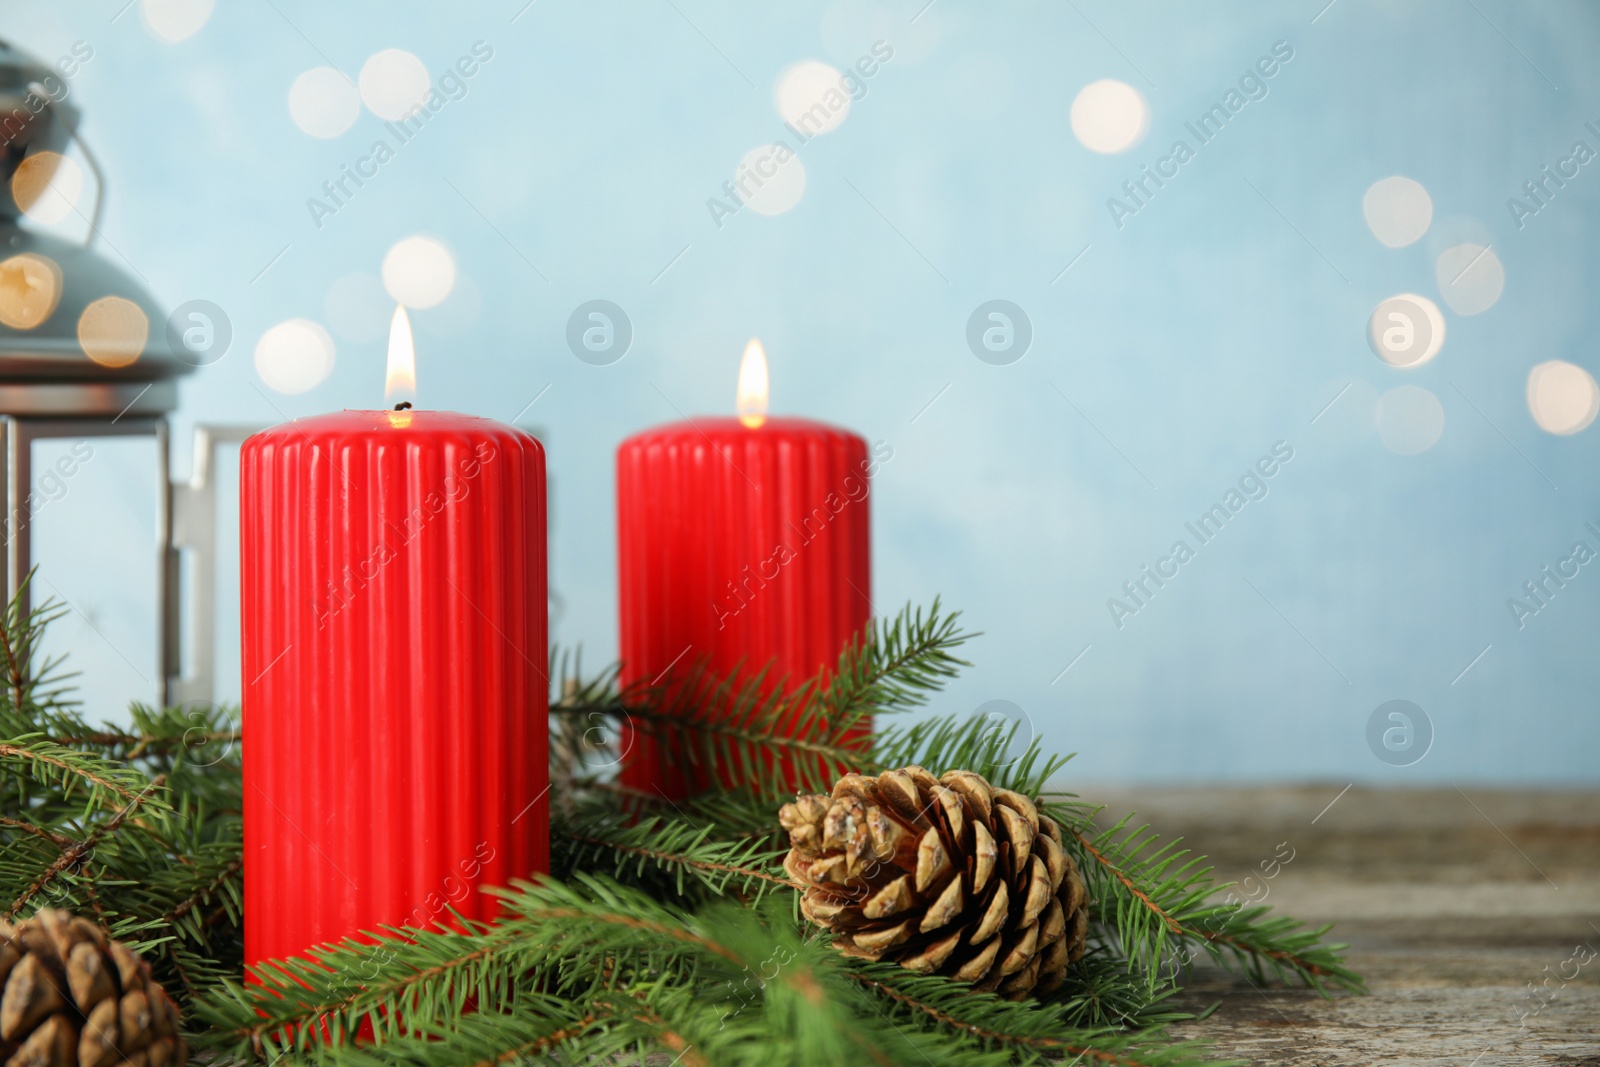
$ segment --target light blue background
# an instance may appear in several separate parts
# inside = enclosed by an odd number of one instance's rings
[[[1591,565],[1520,631],[1505,602],[1600,520],[1599,427],[1560,439],[1534,425],[1523,392],[1532,365],[1561,358],[1595,370],[1598,167],[1584,171],[1519,233],[1505,201],[1600,119],[1600,8],[1575,2],[1348,0],[1210,4],[1045,3],[740,4],[685,0],[452,4],[228,2],[188,41],[159,42],[122,0],[68,5],[0,2],[6,36],[48,60],[84,39],[96,50],[71,86],[110,181],[104,234],[168,306],[201,297],[227,308],[237,335],[229,355],[185,381],[175,428],[180,473],[193,422],[259,422],[381,402],[383,342],[339,343],[333,375],[307,395],[273,394],[256,376],[250,353],[264,329],[291,316],[322,320],[329,284],[353,271],[374,274],[395,239],[422,231],[453,248],[464,280],[444,308],[417,313],[422,405],[514,418],[546,431],[553,482],[553,583],[565,605],[553,633],[599,662],[616,652],[612,450],[631,431],[687,413],[729,413],[744,340],[759,335],[771,356],[775,409],[842,423],[895,448],[873,489],[876,605],[881,613],[940,595],[984,635],[968,648],[976,667],[935,704],[942,712],[1013,700],[1052,750],[1078,751],[1082,778],[1562,782],[1600,779],[1600,565]],[[314,141],[291,123],[286,93],[300,72],[330,62],[353,75],[375,50],[404,47],[441,72],[481,38],[495,59],[320,232],[304,201],[382,132],[369,112],[336,141]],[[848,65],[877,37],[897,50],[841,127],[801,149],[809,187],[797,208],[775,218],[742,211],[718,229],[705,207],[746,151],[783,135],[771,87],[785,66],[808,57]],[[135,694],[151,638],[106,541],[138,546],[149,518],[130,506],[115,539],[78,494],[83,522],[59,533],[53,572],[107,636],[72,621],[60,631],[107,708]],[[1465,237],[1491,244],[1507,272],[1504,296],[1483,315],[1453,314],[1441,356],[1411,372],[1385,366],[1367,348],[1366,319],[1379,300],[1408,289],[1441,300],[1433,257]],[[1280,439],[1295,456],[1228,528],[1119,631],[1105,603]],[[1281,39],[1296,55],[1242,113],[1119,232],[1105,202]],[[1153,109],[1149,137],[1125,156],[1097,156],[1073,138],[1068,111],[1081,86],[1107,76],[1135,85]],[[1434,229],[1411,248],[1386,250],[1362,222],[1363,191],[1394,173],[1422,181],[1434,199]],[[1402,383],[1427,387],[1444,406],[1443,438],[1420,456],[1392,454],[1373,428],[1376,397]],[[576,360],[563,341],[568,313],[593,297],[620,303],[636,330],[627,358],[601,368]],[[999,368],[976,360],[963,339],[970,311],[994,297],[1022,305],[1036,333],[1025,359]],[[1392,697],[1416,701],[1437,733],[1421,763],[1390,769],[1367,750],[1367,717]]]

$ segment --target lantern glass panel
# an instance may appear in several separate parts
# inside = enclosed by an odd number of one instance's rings
[[[36,439],[31,444],[32,550],[37,572],[31,592],[36,607],[51,599],[68,604],[66,616],[45,632],[44,652],[51,657],[71,653],[66,667],[80,673],[75,683],[88,720],[127,723],[129,701],[160,702],[159,629],[151,621],[160,617],[160,581],[157,533],[162,469],[158,440],[150,436],[67,436]]]

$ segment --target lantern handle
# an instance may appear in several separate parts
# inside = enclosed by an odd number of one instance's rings
[[[88,219],[89,229],[82,245],[86,248],[91,247],[98,236],[103,203],[104,175],[96,157],[79,131],[76,122],[69,116],[68,109],[59,107],[42,85],[36,81],[30,83],[27,88],[41,99],[48,101],[47,105],[78,145],[94,179],[94,202]]]

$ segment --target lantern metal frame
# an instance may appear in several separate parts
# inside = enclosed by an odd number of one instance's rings
[[[218,450],[223,445],[241,445],[246,438],[266,427],[261,425],[197,424],[194,429],[191,477],[185,482],[170,483],[171,520],[166,557],[171,581],[163,587],[167,595],[162,611],[168,625],[172,654],[165,662],[165,699],[168,704],[213,703],[216,685],[216,574],[219,557],[217,480]],[[188,553],[189,596],[183,597],[184,553]],[[184,656],[182,623],[187,620],[190,640]]]

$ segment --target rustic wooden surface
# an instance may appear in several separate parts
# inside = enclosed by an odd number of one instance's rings
[[[1195,1013],[1217,1004],[1211,1017],[1177,1027],[1176,1036],[1207,1039],[1220,1055],[1262,1064],[1332,1067],[1377,1064],[1600,1067],[1600,791],[1512,792],[1481,789],[1380,790],[1336,785],[1254,789],[1080,789],[1082,795],[1119,815],[1128,811],[1212,858],[1225,881],[1256,877],[1246,888],[1277,910],[1316,923],[1335,922],[1332,939],[1349,943],[1348,962],[1367,980],[1370,996],[1335,994],[1328,1000],[1302,989],[1262,988],[1212,966],[1197,967],[1175,1004]],[[1258,865],[1293,849],[1293,858],[1268,880]]]

